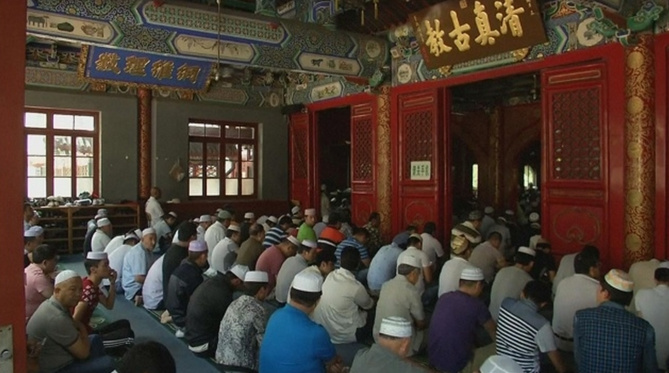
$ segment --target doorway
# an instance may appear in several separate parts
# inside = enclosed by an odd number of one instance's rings
[[[350,201],[351,173],[351,106],[346,106],[322,110],[317,112],[317,132],[318,140],[316,146],[316,152],[318,159],[316,172],[320,194],[324,192],[331,201],[331,210],[340,207],[345,207]]]

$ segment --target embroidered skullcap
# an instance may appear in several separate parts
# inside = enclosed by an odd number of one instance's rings
[[[227,227],[227,230],[230,230],[236,232],[240,232],[240,228],[239,226],[235,224],[231,224],[231,225]]]
[[[292,288],[302,291],[312,293],[318,293],[322,291],[322,286],[323,278],[318,274],[311,272],[299,272],[295,277],[292,283]]]
[[[485,206],[484,213],[490,215],[494,213],[494,208],[491,206],[487,206],[486,208]]]
[[[661,262],[658,266],[658,268],[662,268],[669,269],[669,261],[665,261]]]
[[[244,277],[245,279],[246,274],[249,270],[248,266],[238,264],[233,266],[230,270],[237,278],[243,281]]]
[[[299,240],[297,240],[297,238],[291,235],[289,235],[288,237],[287,235],[287,240],[292,244],[296,246],[299,246],[300,244]]]
[[[604,278],[607,283],[614,288],[623,292],[633,292],[634,283],[628,273],[618,269],[612,269],[606,274]]]
[[[529,216],[529,221],[533,223],[535,223],[539,221],[540,215],[538,213],[534,212],[532,212]]]
[[[411,238],[415,238],[422,242],[422,236],[416,233],[414,233],[409,236]]]
[[[177,214],[178,213],[173,212],[169,212],[168,215],[169,215],[176,219],[178,217]]]
[[[317,243],[313,241],[309,240],[303,240],[301,243],[302,246],[305,246],[312,249],[315,248],[317,248]]]
[[[53,285],[57,285],[68,280],[76,277],[80,278],[79,274],[76,272],[72,270],[64,270],[59,273],[56,277]]]
[[[252,212],[246,212],[244,215],[244,219],[254,219],[255,217],[254,213]]]
[[[205,252],[208,250],[207,245],[204,241],[196,240],[194,240],[189,243],[188,250],[190,252]]]
[[[110,220],[107,218],[102,218],[96,221],[98,222],[96,223],[98,228],[102,228],[103,227],[111,224]]]
[[[292,206],[291,213],[294,215],[298,214],[300,210],[299,206],[294,206],[293,208]]]
[[[304,215],[307,216],[316,216],[316,210],[313,208],[309,208],[304,211]]]
[[[453,253],[457,255],[462,254],[469,246],[469,241],[466,239],[464,235],[459,235],[457,236],[453,235],[451,241],[451,248]]]
[[[226,220],[227,219],[231,219],[232,216],[231,216],[230,212],[229,212],[225,210],[220,210],[217,215],[218,219]]]
[[[469,220],[465,222],[457,225],[452,229],[451,234],[454,236],[464,236],[470,243],[477,244],[481,242],[480,234]]]
[[[480,281],[484,280],[484,276],[483,271],[479,268],[472,266],[466,266],[462,271],[460,277],[461,280],[476,281]]]
[[[493,355],[486,360],[483,364],[480,369],[481,373],[522,373],[523,371],[521,367],[511,358],[507,356],[497,355]]]
[[[154,228],[148,227],[150,228],[145,228],[142,232],[142,237],[146,236],[151,234],[156,235],[156,232]]]
[[[522,246],[518,248],[518,252],[521,253],[523,253],[531,256],[534,257],[536,256],[536,252],[535,250],[528,247]]]
[[[410,338],[412,335],[412,325],[409,321],[404,318],[400,317],[393,316],[391,317],[387,317],[382,319],[381,325],[379,330],[379,334],[399,338]]]
[[[482,215],[480,211],[478,210],[474,210],[469,213],[468,218],[467,220],[471,221],[480,220],[482,219]]]
[[[107,253],[103,252],[95,252],[91,251],[87,253],[86,258],[86,259],[91,260],[104,260],[108,259]]]
[[[44,229],[40,226],[31,226],[29,229],[24,232],[24,237],[27,238],[32,238],[37,237],[43,234],[44,233]]]
[[[276,224],[278,222],[278,218],[272,215],[273,216],[270,216],[267,220]]]
[[[259,283],[268,283],[268,276],[267,272],[259,271],[248,271],[245,276],[244,278],[244,282]]]
[[[422,267],[420,259],[414,256],[408,255],[402,255],[398,260],[398,266],[402,264],[408,265],[415,268],[422,268]]]

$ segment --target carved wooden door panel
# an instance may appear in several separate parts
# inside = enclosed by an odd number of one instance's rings
[[[312,142],[314,136],[308,113],[293,113],[290,118],[289,134],[290,142],[290,174],[291,178],[290,197],[292,201],[298,201],[303,209],[311,206],[314,199],[314,183],[313,178],[315,167]]]
[[[542,191],[542,223],[543,235],[548,237],[557,256],[579,251],[587,244],[594,244],[600,249],[603,262],[607,262],[609,255],[609,215],[608,198],[609,192],[608,145],[607,132],[608,122],[607,109],[608,101],[606,65],[602,62],[542,71],[542,105],[543,109],[542,150],[543,154]]]
[[[376,145],[376,106],[374,100],[367,103],[351,106],[351,204],[352,220],[355,225],[361,226],[367,223],[370,213],[376,210],[376,189],[375,185]]]

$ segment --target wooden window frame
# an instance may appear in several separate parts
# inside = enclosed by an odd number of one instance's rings
[[[71,166],[72,174],[69,178],[72,180],[71,187],[71,196],[62,196],[65,198],[77,198],[77,177],[76,172],[77,168],[76,163],[77,159],[75,147],[77,138],[82,137],[86,137],[93,138],[93,162],[94,166],[93,173],[93,189],[89,193],[101,195],[100,186],[100,141],[99,137],[100,131],[100,112],[92,111],[52,108],[25,107],[24,114],[29,113],[35,113],[46,114],[46,128],[42,128],[26,127],[24,118],[24,141],[27,141],[29,135],[41,135],[46,136],[46,179],[47,181],[46,196],[54,196],[54,165],[55,161],[54,144],[54,140],[56,136],[68,136],[73,138],[72,142],[73,146],[71,154]],[[90,131],[71,129],[54,129],[53,124],[55,115],[91,116],[94,121],[94,130]],[[24,154],[24,161],[26,173],[26,187],[31,177],[27,176],[28,162],[28,151],[26,147]],[[38,197],[27,196],[30,198],[42,198]]]

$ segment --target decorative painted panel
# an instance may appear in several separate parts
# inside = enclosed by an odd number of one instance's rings
[[[600,206],[591,206],[567,203],[563,204],[557,203],[550,203],[547,213],[550,218],[550,239],[554,247],[558,248],[562,252],[577,252],[581,250],[584,245],[594,245],[601,249],[603,262],[608,255],[605,245],[607,241],[605,229],[605,225],[603,200],[599,200]]]
[[[375,125],[377,118],[375,97],[369,96],[369,102],[351,106],[351,113],[351,206],[353,223],[360,226],[364,225],[368,220],[370,213],[376,210],[376,183],[374,175],[374,166],[376,162],[376,130]]]
[[[373,176],[373,138],[372,119],[370,115],[369,117],[353,121],[351,139],[356,142],[352,148],[353,158],[353,180],[360,181],[371,181]]]
[[[311,179],[313,175],[312,168],[314,167],[312,153],[311,141],[312,133],[308,113],[296,113],[291,115],[289,131],[290,135],[290,152],[291,192],[290,199],[299,202],[303,209],[312,204],[313,199],[314,186]]]
[[[404,161],[405,165],[405,179],[410,179],[411,162],[432,161],[434,155],[433,142],[434,137],[433,132],[434,112],[423,110],[407,114],[403,119],[405,124],[404,131],[406,144]]]

